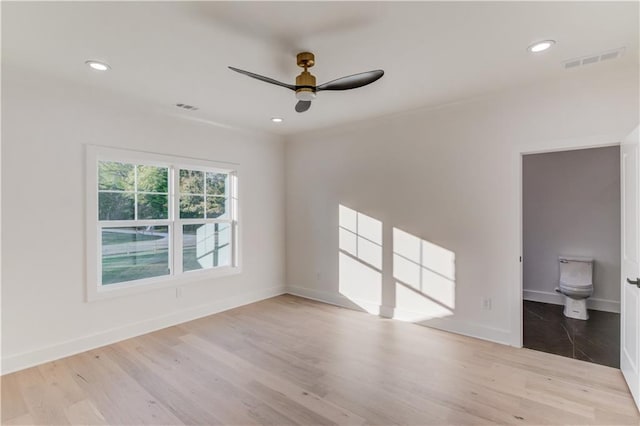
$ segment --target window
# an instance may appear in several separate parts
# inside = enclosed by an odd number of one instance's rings
[[[229,179],[230,175],[226,173],[185,169],[179,169],[179,180],[180,194],[179,205],[180,225],[182,229],[182,271],[187,271],[231,265],[231,239],[232,221],[230,220],[229,191],[230,184]]]
[[[88,300],[180,284],[186,280],[239,272],[237,241],[238,230],[237,209],[237,168],[228,164],[96,147],[87,147],[87,164],[88,176],[87,201]]]

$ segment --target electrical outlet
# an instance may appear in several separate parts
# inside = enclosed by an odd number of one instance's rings
[[[182,296],[182,288],[180,287],[176,287],[176,298],[181,298]]]
[[[322,273],[318,272],[316,277],[318,282],[319,281],[321,280],[321,274]]]
[[[485,310],[491,310],[492,308],[492,300],[491,298],[483,297],[482,300],[482,309]]]

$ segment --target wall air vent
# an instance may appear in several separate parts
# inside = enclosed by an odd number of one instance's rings
[[[195,111],[199,109],[199,108],[194,106],[182,103],[176,103],[175,106],[182,109],[191,111]]]
[[[607,51],[592,55],[584,56],[579,58],[575,58],[562,62],[563,67],[566,69],[575,68],[580,66],[587,65],[619,58],[624,54],[625,48],[623,47],[621,48]]]

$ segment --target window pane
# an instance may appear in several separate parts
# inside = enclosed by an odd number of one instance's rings
[[[168,253],[169,239],[167,226],[158,227],[130,227],[102,228],[102,284],[105,285],[165,275],[169,275],[169,257]]]
[[[168,195],[160,194],[138,194],[138,220],[153,219],[168,219]]]
[[[227,223],[192,225],[183,225],[183,270],[187,271],[212,268],[222,266],[227,266],[231,265],[231,225]]]
[[[204,194],[204,172],[199,171],[185,170],[180,169],[180,192],[184,194]]]
[[[137,188],[138,191],[145,192],[168,193],[168,168],[164,167],[160,167],[143,165],[139,165],[137,172],[138,183]]]
[[[106,162],[100,161],[98,168],[98,190],[105,190],[134,191],[134,165],[116,162]]]
[[[204,196],[180,196],[180,218],[204,218]]]
[[[226,195],[226,184],[228,175],[224,173],[212,173],[208,172],[206,175],[207,195]]]
[[[226,205],[227,199],[223,197],[213,196],[207,196],[206,205],[206,212],[207,218],[222,218],[226,216]]]
[[[134,193],[114,192],[99,192],[99,220],[134,220]]]

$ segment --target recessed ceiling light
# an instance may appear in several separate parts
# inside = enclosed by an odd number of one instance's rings
[[[283,122],[283,119],[278,117],[275,117],[271,118],[271,121],[275,123],[279,123]]]
[[[533,44],[528,47],[528,51],[535,53],[541,52],[546,50],[553,46],[556,42],[553,40],[545,40],[543,41],[537,42]]]
[[[93,60],[89,60],[84,63],[86,64],[91,68],[98,71],[106,71],[110,69],[110,67],[108,64],[98,61]]]

